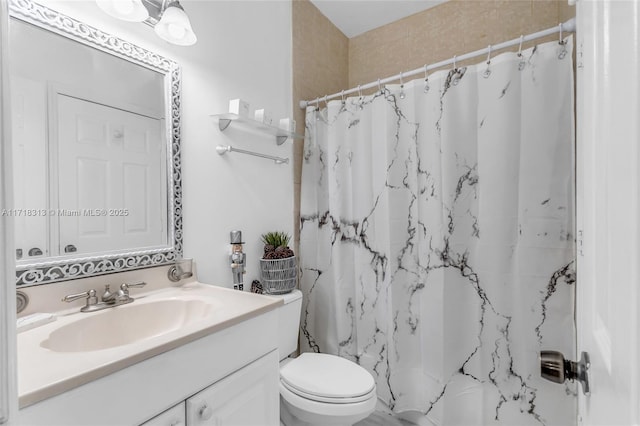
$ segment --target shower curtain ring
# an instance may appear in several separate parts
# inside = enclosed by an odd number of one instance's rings
[[[426,93],[428,92],[430,88],[429,86],[428,67],[426,63],[424,67],[425,76],[425,80],[424,93]]]
[[[326,94],[324,97],[325,108],[328,108],[328,97]]]
[[[522,47],[524,39],[524,35],[521,35],[520,38],[519,46],[517,55],[518,57],[522,57]]]
[[[457,55],[454,55],[453,60],[453,69],[456,70],[457,70]]]
[[[400,79],[400,88],[401,90],[399,95],[400,99],[404,99],[405,98],[404,87],[403,76],[403,72],[401,71],[399,75]]]
[[[345,104],[344,91],[343,89],[341,92],[341,100],[342,104]]]
[[[491,51],[492,47],[490,44],[488,47],[488,51],[487,62],[486,60],[487,67],[483,73],[483,77],[486,78],[488,78],[491,74],[490,66],[491,62]]]
[[[563,25],[561,22],[559,25],[559,43],[560,45],[564,45],[565,43],[563,39]]]
[[[563,59],[566,55],[567,54],[566,43],[563,39],[563,25],[561,22],[559,25],[559,42],[558,42],[561,47],[560,51],[558,55],[558,59]]]
[[[378,77],[377,82],[378,89],[382,95],[383,91],[384,90],[382,90],[380,78],[379,79]]]
[[[520,61],[518,65],[518,70],[522,71],[525,67],[526,66],[526,62],[523,56],[522,51],[522,45],[524,40],[524,36],[522,34],[520,37],[520,42],[518,51],[517,55],[520,59]]]
[[[359,96],[360,97],[362,97],[362,93],[361,86],[362,85],[358,84],[357,88]]]

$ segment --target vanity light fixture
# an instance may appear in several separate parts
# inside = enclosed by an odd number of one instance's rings
[[[178,0],[96,0],[97,5],[105,12],[110,15],[119,19],[132,22],[143,22],[153,27],[157,35],[164,40],[175,45],[187,46],[195,44],[197,39],[187,15]]]
[[[149,17],[149,13],[146,7],[143,5],[142,0],[95,0],[99,8],[109,15],[119,19],[131,22],[140,22],[144,21]]]
[[[159,21],[154,28],[157,35],[164,40],[173,44],[186,46],[196,44],[197,38],[192,29],[190,21],[183,8],[177,0],[172,0],[165,8]]]

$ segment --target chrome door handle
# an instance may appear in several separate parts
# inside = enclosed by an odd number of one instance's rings
[[[590,360],[588,352],[582,352],[580,361],[576,362],[565,359],[562,353],[555,351],[540,351],[540,371],[542,377],[553,382],[561,384],[568,380],[575,380],[580,381],[584,395],[589,395],[590,391],[588,372],[590,365]]]

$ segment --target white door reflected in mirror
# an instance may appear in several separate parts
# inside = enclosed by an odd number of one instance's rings
[[[153,184],[165,181],[165,155],[161,129],[161,120],[89,101],[58,94],[55,105],[57,109],[58,193],[57,219],[59,226],[59,244],[52,244],[52,256],[65,254],[54,250],[73,246],[80,254],[124,250],[133,247],[160,247],[166,245],[166,209],[158,211],[157,206],[166,205],[166,192]]]

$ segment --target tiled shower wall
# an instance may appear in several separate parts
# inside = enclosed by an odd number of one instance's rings
[[[349,40],[349,87],[353,87],[416,68],[487,47],[490,44],[495,44],[557,25],[575,16],[575,6],[569,7],[567,0],[507,0],[497,1],[451,0],[442,4],[355,37]],[[478,57],[471,62],[478,63]]]
[[[293,49],[292,53],[293,71],[293,100],[294,118],[297,124],[297,133],[303,134],[305,127],[305,111],[299,108],[299,101],[335,93],[348,88],[348,49],[349,39],[322,14],[309,0],[292,0],[292,29]],[[303,145],[303,140],[294,140],[294,249],[298,254],[300,205],[301,170]]]
[[[338,92],[396,74],[459,55],[557,25],[575,16],[575,6],[569,6],[567,0],[451,0],[432,8],[349,39],[345,36],[308,0],[294,0],[292,8],[293,54],[293,101],[298,133],[304,133],[304,113],[298,106],[299,100],[307,100]],[[295,245],[297,251],[302,153],[303,141],[297,140],[294,149],[294,194]]]

